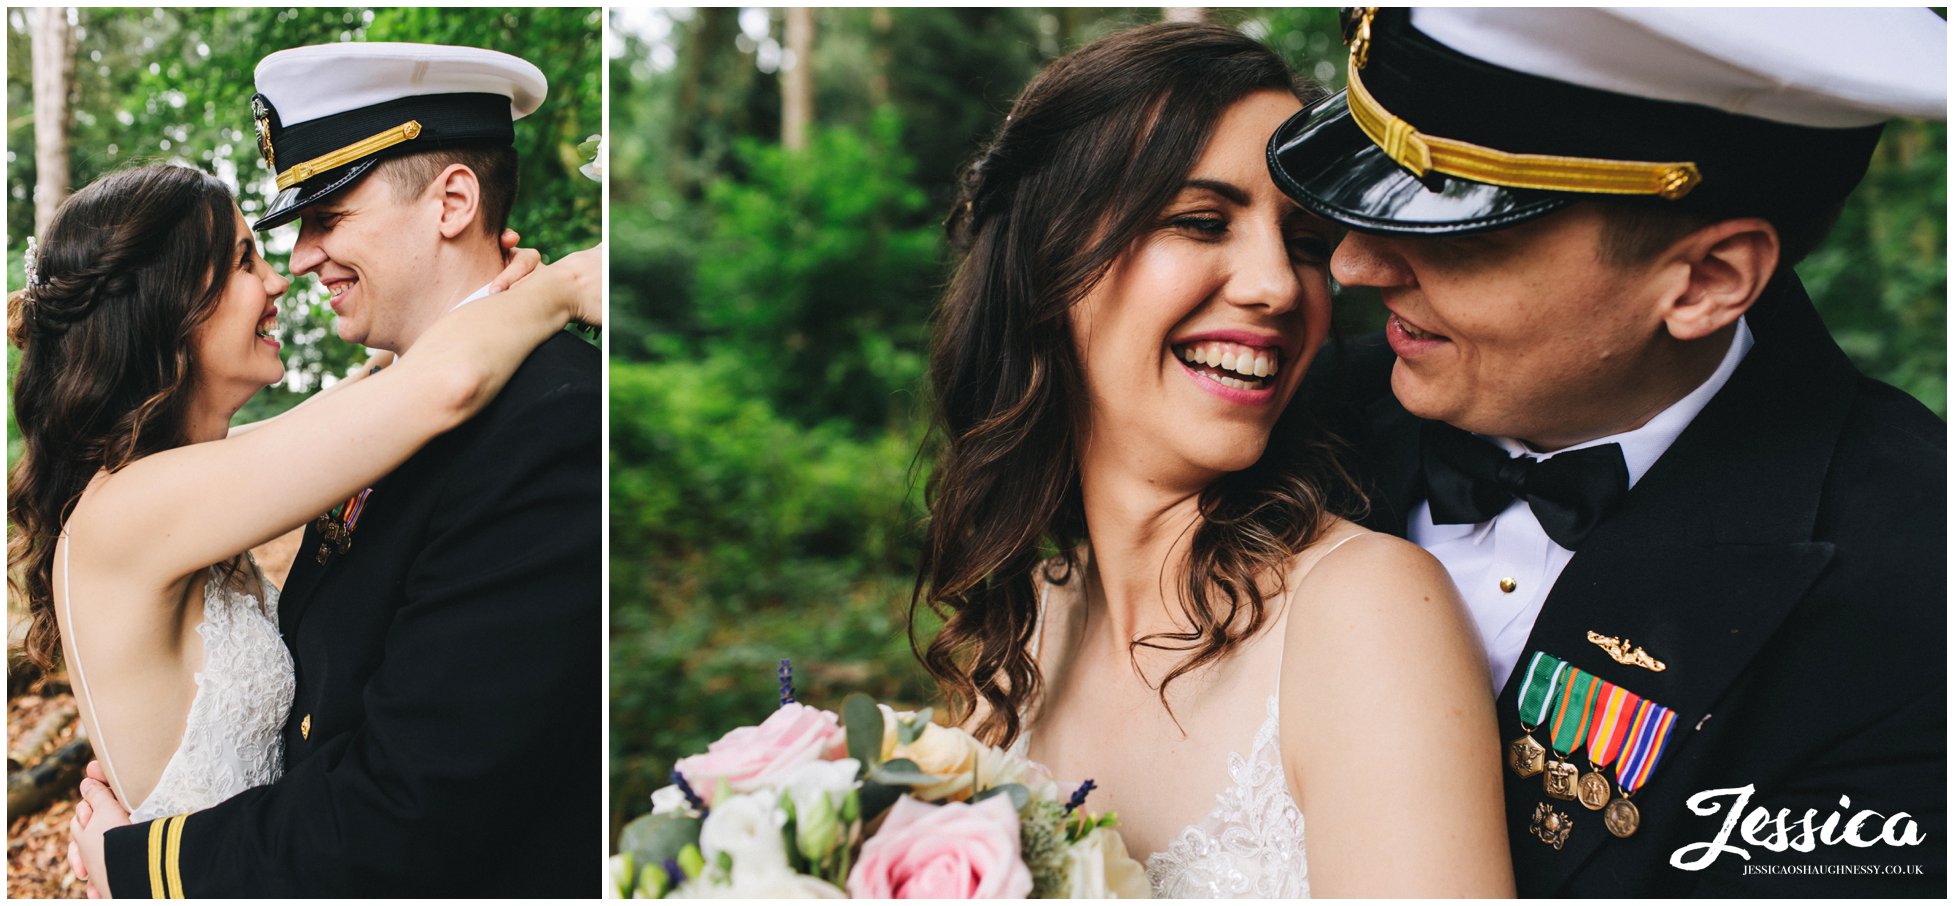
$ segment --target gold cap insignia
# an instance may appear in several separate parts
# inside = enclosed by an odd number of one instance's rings
[[[1650,655],[1639,646],[1635,646],[1627,639],[1601,635],[1593,631],[1588,631],[1587,639],[1610,655],[1618,664],[1642,667],[1658,673],[1666,670],[1666,664]]]
[[[1353,7],[1342,10],[1344,43],[1350,47],[1350,65],[1356,69],[1361,69],[1367,64],[1369,47],[1371,39],[1371,27],[1378,7]]]
[[[255,95],[251,100],[259,151],[268,168],[276,172],[275,156],[271,136],[271,109],[263,95]]]

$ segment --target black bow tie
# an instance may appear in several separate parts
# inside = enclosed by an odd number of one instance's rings
[[[1546,534],[1560,546],[1572,551],[1628,491],[1628,473],[1619,443],[1563,452],[1543,461],[1524,456],[1511,457],[1500,447],[1446,424],[1426,422],[1422,432],[1422,467],[1435,524],[1474,524],[1490,520],[1517,499],[1525,500]]]

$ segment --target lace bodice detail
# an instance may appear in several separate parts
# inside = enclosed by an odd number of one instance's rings
[[[186,717],[182,739],[149,796],[130,815],[137,822],[207,808],[250,788],[271,783],[283,769],[282,734],[295,694],[295,673],[292,658],[282,639],[277,618],[278,591],[247,557],[249,572],[245,582],[263,591],[260,596],[221,580],[225,569],[215,567],[205,586],[205,617],[196,629],[204,644],[204,667],[195,676],[197,689]]]
[[[1155,897],[1188,898],[1300,898],[1309,896],[1303,813],[1289,793],[1279,750],[1278,697],[1272,693],[1267,702],[1267,716],[1256,733],[1247,756],[1231,752],[1228,758],[1229,785],[1217,796],[1216,805],[1203,820],[1182,830],[1163,852],[1153,854],[1144,863]]]

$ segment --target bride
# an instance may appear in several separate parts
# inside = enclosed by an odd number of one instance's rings
[[[532,349],[572,320],[599,320],[599,252],[583,252],[534,270],[535,252],[523,251],[495,283],[514,288],[458,309],[422,333],[409,356],[382,372],[342,381],[290,412],[246,430],[229,428],[232,417],[249,398],[285,373],[271,328],[288,281],[270,268],[227,188],[217,178],[189,167],[153,165],[104,176],[64,201],[46,232],[25,288],[12,299],[10,339],[21,351],[13,401],[25,448],[8,482],[9,571],[32,616],[24,651],[45,672],[65,661],[105,778],[136,821],[203,808],[275,779],[281,768],[280,735],[294,690],[292,661],[279,635],[276,594],[247,551],[298,527],[385,475],[430,439],[462,423],[488,403]]]
[[[1352,495],[1328,444],[1289,403],[1330,322],[1327,260],[1338,238],[1331,225],[1294,207],[1269,180],[1263,151],[1276,126],[1321,92],[1301,85],[1270,50],[1226,27],[1164,23],[1111,35],[1054,63],[1027,87],[982,158],[969,169],[949,229],[964,255],[940,309],[931,369],[940,441],[918,597],[946,620],[922,656],[970,727],[991,744],[1017,746],[1061,777],[1095,780],[1094,811],[1117,811],[1122,836],[1145,860],[1157,896],[1512,896],[1494,717],[1480,651],[1453,584],[1437,562],[1409,542],[1359,529],[1332,508]]]

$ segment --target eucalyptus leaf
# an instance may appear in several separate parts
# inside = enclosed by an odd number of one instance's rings
[[[1021,784],[1005,784],[981,792],[972,797],[971,802],[976,803],[998,795],[1008,796],[1011,800],[1015,809],[1022,811],[1030,801],[1030,793],[1027,787]]]
[[[702,820],[685,815],[673,814],[654,814],[641,817],[626,825],[620,836],[619,851],[631,855],[639,865],[658,865],[669,859],[677,858],[686,845],[698,844]]]
[[[943,782],[947,777],[922,771],[914,762],[907,759],[894,759],[869,771],[868,780],[885,785],[911,787],[926,786]]]
[[[847,735],[847,746],[849,755],[861,764],[865,772],[879,763],[884,732],[882,713],[870,696],[860,693],[853,693],[846,697],[843,706],[843,714]]]
[[[898,800],[906,792],[904,788],[889,786],[870,780],[863,783],[859,791],[860,814],[862,823],[866,825],[876,820]]]

